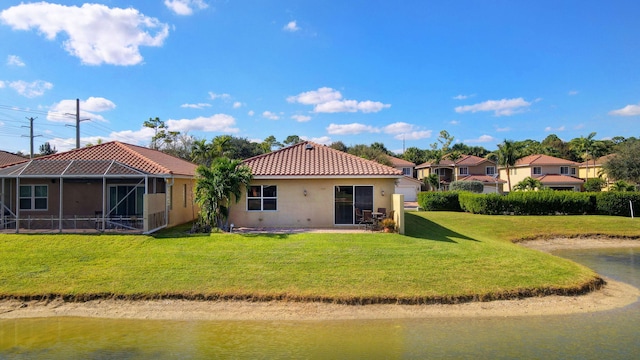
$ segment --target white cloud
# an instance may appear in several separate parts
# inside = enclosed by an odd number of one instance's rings
[[[262,116],[268,119],[273,120],[278,120],[279,118],[279,116],[277,114],[270,111],[264,111],[262,114]]]
[[[228,100],[232,97],[229,94],[225,93],[221,94],[217,94],[213,92],[209,92],[209,95],[210,99],[214,100],[217,99]]]
[[[628,105],[620,109],[614,110],[609,112],[610,115],[619,116],[635,116],[640,115],[640,103],[636,105]]]
[[[301,139],[307,141],[311,141],[319,144],[326,145],[330,145],[332,142],[331,138],[327,136],[317,137],[312,137],[300,136]]]
[[[314,105],[314,112],[319,113],[357,112],[359,111],[365,113],[377,112],[392,106],[389,104],[384,104],[380,102],[367,100],[366,101],[348,100],[343,100],[340,92],[331,88],[323,87],[317,90],[304,92],[297,95],[288,97],[287,101],[291,103],[298,103],[306,105]]]
[[[460,123],[460,121],[456,120],[451,120],[449,123],[449,124],[454,125],[459,125]]]
[[[115,103],[105,98],[99,97],[90,97],[86,100],[80,100],[80,119],[89,119],[93,121],[107,121],[103,116],[95,113],[109,111],[115,109],[116,107]],[[51,106],[47,115],[47,120],[55,122],[75,123],[76,119],[76,99],[72,100],[63,100],[58,103]]]
[[[243,104],[242,103],[237,101],[238,102],[234,102],[233,104],[233,108],[236,109],[237,109],[243,106]]]
[[[16,55],[9,55],[7,59],[7,65],[13,66],[24,67],[26,64],[22,61],[20,57]]]
[[[420,131],[413,131],[406,133],[394,135],[394,139],[399,140],[418,140],[428,138],[430,138],[432,134],[432,130],[424,130]]]
[[[432,131],[430,130],[420,130],[415,126],[411,124],[404,122],[398,122],[391,124],[384,127],[383,131],[388,134],[395,134],[394,138],[398,140],[417,140],[431,137]]]
[[[5,87],[5,82],[1,80],[0,81],[0,89]]]
[[[571,96],[577,95],[580,92],[576,90],[572,90],[568,92],[568,95]]]
[[[458,95],[453,97],[453,99],[458,100],[464,100],[468,98],[476,96],[474,95],[476,94],[466,95],[460,94]]]
[[[216,114],[208,117],[198,117],[194,119],[190,119],[170,120],[166,121],[167,127],[172,131],[178,131],[182,132],[197,131],[231,133],[235,133],[239,132],[239,129],[235,127],[237,121],[232,116],[224,114]]]
[[[479,138],[473,139],[464,140],[463,143],[485,143],[496,142],[496,139],[493,137],[489,135],[481,135]]]
[[[104,5],[87,3],[80,6],[67,6],[42,2],[16,5],[0,12],[0,19],[15,30],[28,30],[35,28],[49,40],[55,40],[59,33],[66,33],[67,40],[63,40],[63,46],[68,53],[81,59],[84,64],[93,65],[107,64],[118,65],[133,65],[141,63],[143,59],[139,51],[140,46],[161,47],[169,32],[169,26],[158,21],[157,19],[145,16],[133,8],[110,8]]]
[[[471,112],[473,113],[483,111],[493,111],[496,116],[508,116],[525,111],[532,104],[526,101],[522,98],[515,98],[513,99],[489,100],[484,102],[472,105],[459,106],[455,108],[455,111],[459,113]]]
[[[8,86],[12,88],[21,95],[30,98],[34,98],[42,95],[48,90],[53,89],[53,84],[45,81],[39,80],[29,83],[25,81],[20,80],[18,81],[8,82]]]
[[[310,116],[302,115],[294,115],[290,117],[299,122],[306,122],[311,120],[311,118]]]
[[[183,104],[179,107],[183,108],[202,109],[206,107],[211,107],[211,104],[205,103],[190,104],[186,103],[188,104]]]
[[[294,20],[295,21],[291,21],[284,26],[283,29],[284,30],[290,32],[295,32],[301,29],[297,26],[297,22]]]
[[[557,131],[563,131],[565,130],[565,126],[561,126],[557,128],[547,127],[543,130],[546,132]]]
[[[511,128],[509,127],[502,127],[504,128],[497,127],[496,130],[498,132],[506,132],[511,131]]]
[[[255,113],[253,110],[249,110],[251,111],[248,111],[247,115],[252,117],[253,115],[254,117]]]
[[[208,4],[201,0],[165,0],[164,2],[165,6],[178,15],[183,15],[185,16],[193,14],[194,8],[199,10],[207,8]]]
[[[362,124],[356,123],[340,125],[331,123],[327,128],[327,133],[334,135],[351,135],[358,134],[366,132],[371,133],[378,133],[381,131],[374,127]]]

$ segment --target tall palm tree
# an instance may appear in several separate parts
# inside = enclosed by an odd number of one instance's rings
[[[505,167],[507,175],[508,188],[510,192],[512,189],[510,175],[510,170],[515,164],[517,160],[521,157],[518,148],[515,144],[513,140],[508,140],[504,139],[502,143],[497,145],[498,149],[486,157],[493,159],[497,162],[499,166]]]
[[[590,152],[593,157],[593,150],[595,142],[594,138],[597,132],[591,132],[587,137],[581,136],[570,141],[569,144],[570,149],[576,152],[586,163],[586,178],[588,181],[589,175],[589,158]]]
[[[252,176],[250,168],[242,164],[240,160],[234,160],[224,157],[220,157],[215,159],[213,163],[210,167],[200,166],[196,169],[198,176],[196,183],[196,201],[200,207],[204,222],[210,226],[214,224],[221,229],[228,229],[228,219],[232,203],[239,202],[243,187],[248,189],[252,180]]]

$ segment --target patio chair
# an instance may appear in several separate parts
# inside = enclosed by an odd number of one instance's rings
[[[381,218],[386,218],[386,208],[378,208],[377,212],[381,214],[380,217]]]
[[[371,210],[363,210],[362,213],[362,220],[358,222],[358,227],[363,224],[365,227],[365,229],[369,228],[373,228],[374,221]]]

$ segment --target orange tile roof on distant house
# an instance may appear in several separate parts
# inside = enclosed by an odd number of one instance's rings
[[[458,181],[479,181],[483,183],[506,183],[507,181],[487,175],[469,175],[458,179]]]
[[[416,165],[416,169],[420,169],[428,167],[437,166],[443,166],[441,167],[448,166],[453,166],[456,164],[451,160],[447,159],[443,159],[437,164],[431,161],[425,162],[417,166]]]
[[[494,162],[485,158],[480,157],[473,155],[463,155],[459,159],[455,161],[455,162],[449,159],[445,159],[441,160],[439,164],[436,164],[432,162],[426,162],[416,166],[416,169],[419,169],[434,166],[475,166],[485,161],[494,164]]]
[[[87,161],[96,160],[107,160],[114,161],[145,173],[157,175],[177,175],[193,177],[195,174],[196,165],[187,161],[164,153],[160,151],[116,141],[106,143],[40,157],[30,161],[33,162],[43,163],[48,162],[82,160]]]
[[[28,160],[28,158],[8,152],[0,150],[0,166],[8,165],[17,163]]]
[[[297,144],[265,154],[260,155],[244,160],[243,163],[251,168],[254,177],[282,178],[311,177],[319,178],[326,177],[391,177],[398,178],[402,177],[402,172],[398,169],[380,164],[374,161],[368,160],[322,145],[308,141],[304,141]]]
[[[536,165],[538,166],[545,165],[570,165],[577,166],[578,163],[568,160],[546,155],[538,154],[534,154],[518,159],[515,163],[516,167]]]
[[[615,157],[616,154],[609,154],[604,156],[603,156],[596,159],[586,161],[580,164],[580,167],[585,167],[589,166],[602,165],[609,160],[614,157]]]
[[[399,158],[391,156],[388,156],[389,159],[393,166],[394,167],[414,167],[415,165],[415,163]]]
[[[577,178],[569,176],[563,175],[558,175],[553,174],[549,175],[544,175],[535,178],[543,184],[580,184],[584,183],[584,180]]]

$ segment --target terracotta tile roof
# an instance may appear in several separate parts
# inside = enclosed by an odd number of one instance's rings
[[[434,164],[436,163],[428,161],[417,166],[416,165],[416,169],[420,169],[430,167],[436,166],[445,167],[452,167],[455,165],[453,161],[448,159],[442,159],[439,164]]]
[[[584,162],[580,164],[580,167],[585,167],[589,166],[602,165],[610,159],[614,157],[617,154],[610,154],[598,158],[593,160],[589,160],[588,162]]]
[[[558,165],[577,166],[578,163],[568,160],[546,155],[538,154],[530,155],[519,159],[515,162],[515,166],[519,167],[537,165],[535,166],[548,165]]]
[[[479,181],[483,183],[506,183],[506,181],[498,178],[493,178],[492,176],[484,175],[469,175],[462,178],[459,178],[458,181]]]
[[[472,166],[476,166],[484,162],[488,162],[495,166],[495,162],[491,161],[491,160],[473,155],[463,155],[459,159],[455,161],[455,162],[449,159],[443,159],[437,166]],[[426,162],[415,167],[418,169],[429,167],[436,166],[436,165],[432,162]]]
[[[156,175],[169,174],[188,176],[195,176],[196,165],[192,163],[156,150],[134,145],[123,143],[116,141],[106,143],[45,156],[34,159],[34,161],[43,162],[54,160],[114,160],[125,165],[143,172]]]
[[[389,159],[394,167],[413,167],[416,165],[415,164],[409,161],[399,158],[391,156],[389,156]]]
[[[584,183],[584,180],[577,178],[569,176],[563,175],[552,174],[548,175],[544,175],[535,178],[541,182],[541,183],[546,185],[551,184],[560,184],[575,185]]]
[[[16,163],[28,160],[27,158],[8,152],[0,150],[0,166],[2,166]]]
[[[402,173],[400,170],[368,160],[322,145],[307,141],[302,142],[273,152],[246,159],[242,162],[251,168],[254,177],[313,177],[401,177]]]

